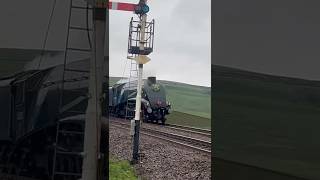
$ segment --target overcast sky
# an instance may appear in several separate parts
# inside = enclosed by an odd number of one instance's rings
[[[199,85],[210,86],[211,82],[211,51],[210,47],[211,39],[211,24],[210,17],[211,11],[210,0],[202,0],[198,1],[186,0],[149,0],[150,12],[148,15],[148,20],[155,19],[155,36],[154,49],[153,53],[149,56],[152,60],[145,66],[144,77],[155,75],[159,79],[182,82]],[[30,48],[41,49],[45,35],[53,0],[34,0],[22,1],[2,0],[0,6],[0,20],[1,24],[0,33],[0,48]],[[126,61],[130,62],[126,59],[127,53],[128,28],[131,17],[135,16],[132,12],[116,11],[110,11],[110,76],[122,76],[125,69]],[[51,27],[49,33],[46,49],[55,50],[63,50],[65,43],[68,8],[68,1],[61,0],[57,0],[56,8],[54,14]],[[86,34],[79,35],[70,42],[77,42],[78,44],[87,45]],[[138,3],[138,0],[124,0],[120,2]],[[85,16],[77,14],[77,21],[85,19]],[[127,65],[127,74],[129,69]]]
[[[298,0],[268,0],[264,1],[250,0],[214,0],[212,12],[213,22],[213,44],[212,61],[216,64],[244,69],[264,73],[320,80],[320,19],[320,8],[319,1],[315,0],[302,1]],[[154,51],[150,56],[152,61],[145,66],[145,75],[155,75],[160,79],[164,79],[202,85],[210,85],[210,68],[209,64],[211,59],[210,44],[211,35],[210,30],[211,0],[205,0],[193,1],[189,0],[149,0],[150,10],[149,19],[154,18],[156,22]],[[33,0],[23,1],[1,0],[0,9],[0,47],[41,48],[53,0]],[[129,21],[133,14],[129,12],[110,11],[110,72],[112,76],[122,76],[126,59],[128,27]],[[68,2],[63,0],[57,0],[57,6],[52,26],[55,27],[49,32],[48,48],[62,50],[64,43]],[[128,0],[122,2],[135,2],[139,0]]]
[[[320,80],[320,2],[316,0],[266,0],[262,1],[254,0],[214,0],[212,13],[213,17],[213,43],[214,51],[212,52],[213,62],[215,64],[238,68],[263,73],[316,80]]]
[[[144,76],[155,75],[158,79],[162,79],[206,86],[211,86],[211,22],[211,0],[201,0],[197,1],[189,0],[149,0],[148,3],[150,10],[148,14],[148,20],[155,19],[155,29],[154,52],[149,55],[151,61],[144,66]],[[122,76],[126,61],[128,61],[127,68],[127,74],[129,71],[129,62],[126,58],[127,54],[128,28],[131,16],[137,18],[133,13],[118,11],[110,11],[110,74],[113,76]],[[136,3],[138,0],[117,0],[117,2],[125,2]]]

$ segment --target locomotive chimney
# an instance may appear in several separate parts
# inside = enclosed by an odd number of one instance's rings
[[[156,77],[148,77],[148,83],[151,84],[156,84]]]

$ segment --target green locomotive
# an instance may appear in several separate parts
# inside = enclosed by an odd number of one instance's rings
[[[148,77],[148,79],[144,80],[142,91],[141,109],[142,117],[144,122],[153,122],[160,123],[164,124],[166,119],[165,116],[169,114],[171,109],[170,103],[166,99],[166,92],[164,86],[156,82],[156,77]],[[118,117],[130,119],[134,118],[137,87],[137,81],[130,81],[128,79],[124,80],[121,80],[111,87],[109,87],[109,110],[110,114]]]

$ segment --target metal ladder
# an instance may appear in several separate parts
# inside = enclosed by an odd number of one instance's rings
[[[88,16],[86,21],[87,27],[73,26],[72,23],[72,15],[76,10],[87,13],[93,9],[83,0],[81,2],[86,4],[86,7],[81,5],[74,5],[74,1],[80,3],[81,0],[70,0],[66,45],[64,56],[60,97],[59,109],[59,113],[63,118],[63,114],[69,114],[66,116],[81,114],[85,112],[73,109],[76,105],[88,98],[87,92],[74,89],[68,89],[66,94],[66,84],[70,85],[75,82],[86,80],[89,78],[89,69],[83,70],[68,67],[68,53],[73,52],[86,52],[91,58],[92,46],[90,40],[90,36],[89,32],[93,32],[93,29],[88,27]],[[84,126],[74,129],[74,125],[67,120],[63,120],[59,119],[57,123],[56,135],[53,154],[52,175],[51,174],[52,180],[75,180],[81,178],[82,172],[82,159],[84,135]],[[70,34],[73,32],[78,32],[87,31],[89,45],[88,49],[76,47],[70,47]],[[69,141],[82,142],[79,147],[71,147],[73,143]],[[70,94],[74,93],[75,97],[70,100]],[[74,78],[78,73],[79,77]],[[68,103],[64,101],[68,99]],[[67,77],[69,73],[70,77]],[[86,76],[82,75],[86,73]]]
[[[128,98],[126,104],[126,112],[125,119],[130,119],[134,118],[135,114],[135,111],[132,111],[132,109],[135,109],[135,102],[128,101],[131,96],[130,96],[133,92],[130,90],[132,89],[136,89],[137,87],[138,74],[138,64],[133,60],[129,60],[131,61],[130,66],[130,70],[128,82],[128,87],[127,96]],[[131,56],[135,56],[137,55],[133,55]],[[135,91],[137,90],[133,90]]]
[[[134,60],[132,59],[138,56],[137,54],[134,54],[130,51],[132,44],[138,44],[140,37],[140,28],[136,23],[135,25],[132,17],[129,26],[128,46],[127,57],[130,61],[131,62],[130,69],[128,84],[128,89],[135,89],[134,91],[135,93],[137,88],[138,72],[138,63]],[[126,108],[125,106],[126,112],[125,119],[129,119],[130,120],[134,118],[135,114],[135,102],[132,102],[128,100],[133,92],[127,91],[127,97]]]
[[[79,129],[75,130],[71,128],[72,123],[69,124],[66,122],[59,121],[57,127],[56,142],[55,147],[53,163],[53,167],[52,180],[75,180],[81,178],[82,172],[82,161],[83,145],[79,147],[80,146],[74,146],[71,148],[72,144],[76,142],[83,141],[84,136],[84,132]],[[63,128],[63,126],[69,126],[69,129]]]

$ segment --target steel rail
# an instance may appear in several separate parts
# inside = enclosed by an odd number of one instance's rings
[[[169,129],[177,130],[182,131],[189,133],[197,134],[202,135],[207,137],[211,137],[211,130],[207,129],[196,128],[196,127],[185,126],[174,124],[165,124],[164,126],[156,125],[160,127],[165,127]],[[148,124],[152,125],[151,123]]]
[[[189,126],[186,126],[174,124],[164,124],[168,127],[171,127],[183,129],[188,130],[199,132],[205,133],[207,134],[211,134],[211,130],[209,129],[198,128]]]
[[[188,126],[188,128],[171,126],[166,124],[165,128],[166,127],[170,129],[173,129],[186,132],[197,134],[209,137],[211,137],[211,129],[210,132],[203,132],[203,128],[201,131],[193,129],[191,130]]]
[[[145,135],[159,139],[186,147],[200,151],[206,153],[211,154],[211,142],[189,137],[176,134],[172,133],[162,132],[163,131],[154,130],[146,128],[143,127],[141,132],[140,133]],[[116,122],[117,124],[121,124],[120,125],[116,125],[113,123],[109,124],[112,126],[124,129],[130,129],[130,125],[125,123]]]

